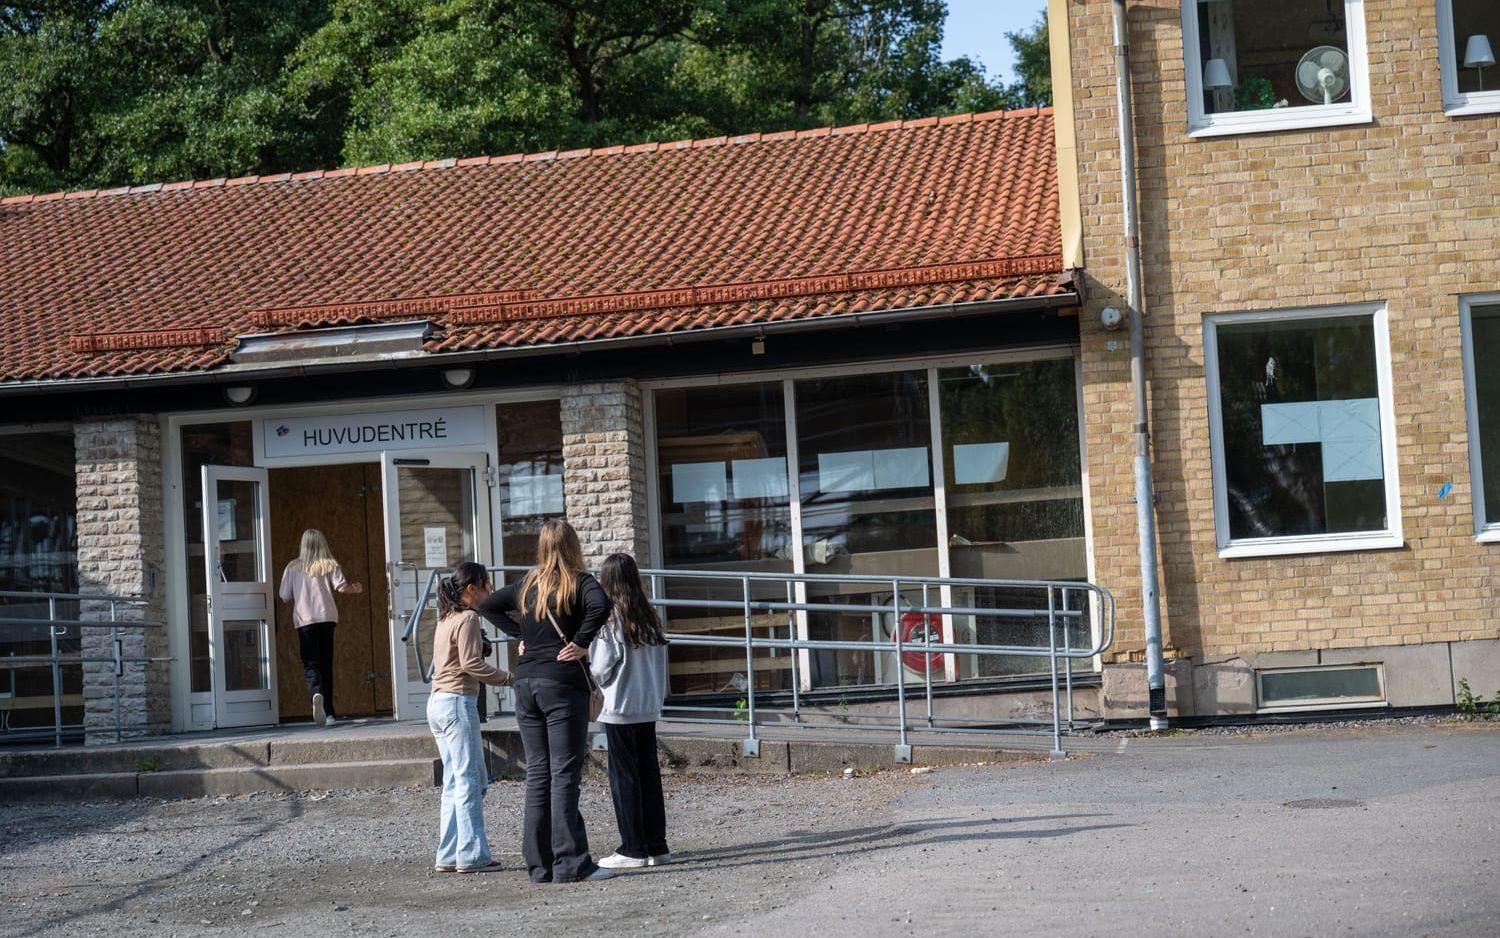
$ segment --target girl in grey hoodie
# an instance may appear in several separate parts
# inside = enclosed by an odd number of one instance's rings
[[[589,651],[590,669],[606,700],[598,721],[604,726],[608,747],[608,772],[621,844],[615,853],[598,861],[605,869],[620,870],[660,865],[672,861],[666,840],[666,819],[655,730],[667,692],[667,640],[656,612],[646,596],[635,561],[629,555],[615,554],[605,559],[598,578],[613,605],[608,623],[601,628]]]

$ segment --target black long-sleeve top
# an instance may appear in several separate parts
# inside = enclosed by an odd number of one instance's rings
[[[525,651],[512,669],[516,679],[543,678],[587,688],[587,680],[579,662],[560,662],[555,658],[565,645],[545,615],[539,620],[534,616],[531,602],[524,602],[521,593],[521,582],[518,581],[492,593],[477,606],[479,614],[509,636],[525,641]],[[610,615],[611,603],[603,588],[592,575],[581,574],[573,607],[566,614],[553,609],[553,618],[569,640],[587,648]]]

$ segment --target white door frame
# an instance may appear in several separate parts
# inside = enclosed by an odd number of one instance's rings
[[[423,719],[430,688],[425,682],[407,680],[407,663],[411,650],[402,640],[407,618],[416,595],[403,596],[403,587],[409,592],[423,590],[431,571],[422,558],[406,558],[401,555],[401,518],[397,471],[403,467],[442,469],[469,469],[472,473],[472,526],[474,541],[471,559],[489,566],[494,563],[492,483],[489,477],[490,453],[481,449],[432,453],[427,455],[406,451],[381,453],[382,494],[384,514],[388,585],[390,601],[391,659],[394,717],[399,720]],[[431,662],[430,650],[423,660]]]
[[[271,567],[267,469],[206,465],[202,467],[202,506],[207,609],[214,722],[216,727],[274,725],[280,720],[276,669],[274,572]],[[243,481],[255,484],[257,495],[253,521],[258,575],[254,581],[225,582],[219,571],[221,553],[218,522],[218,483],[222,481]],[[250,690],[228,691],[224,667],[224,622],[257,619],[261,622],[260,647],[265,657],[262,672],[266,687]]]

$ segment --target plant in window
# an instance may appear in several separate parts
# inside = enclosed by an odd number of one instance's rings
[[[1235,90],[1235,102],[1238,110],[1252,110],[1269,109],[1275,107],[1277,102],[1274,87],[1269,79],[1263,76],[1253,76],[1244,80]]]

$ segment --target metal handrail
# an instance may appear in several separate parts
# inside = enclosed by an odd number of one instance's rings
[[[743,648],[746,656],[745,715],[722,721],[696,719],[692,722],[731,722],[746,726],[745,756],[759,755],[754,673],[756,651],[850,651],[895,655],[899,742],[896,748],[897,761],[910,761],[906,667],[900,655],[918,649],[928,656],[922,684],[926,695],[926,730],[957,733],[992,732],[996,730],[939,726],[933,714],[933,671],[931,654],[952,654],[1047,658],[1051,685],[1053,754],[1061,757],[1065,704],[1069,732],[1073,729],[1073,662],[1098,657],[1114,644],[1116,606],[1111,592],[1095,583],[1066,580],[1011,580],[922,576],[810,574],[806,573],[647,569],[639,572],[651,587],[653,603],[661,607],[738,610],[744,617],[744,634],[738,636],[667,632],[670,644],[694,647]],[[931,642],[931,630],[924,630],[922,643],[903,642],[900,628],[893,629],[891,642],[798,638],[799,619],[807,612],[905,615],[913,613],[929,617],[976,616],[1046,619],[1049,635],[1047,645],[1007,645]],[[945,587],[979,587],[1044,590],[1047,607],[1026,609],[947,605],[932,602],[932,590]],[[795,601],[794,585],[812,583],[879,587],[856,592],[890,592],[890,604]],[[673,599],[660,596],[665,579],[706,580],[736,583],[741,587],[739,599]],[[431,681],[431,667],[423,663],[421,643],[413,640],[443,570],[431,570],[409,617],[401,640],[414,648],[423,682]],[[1069,608],[1069,596],[1082,596],[1099,611],[1101,624],[1097,639],[1086,648],[1073,648],[1067,623],[1087,618],[1086,610]],[[787,613],[787,638],[755,636],[755,614]],[[830,726],[801,719],[799,654],[790,654],[794,726]],[[786,601],[751,599],[751,584],[785,583]],[[512,565],[490,566],[491,573],[520,574],[530,568]],[[918,587],[922,592],[922,603],[906,602],[903,595]],[[890,729],[890,725],[838,725],[843,728]]]
[[[122,629],[164,629],[163,623],[151,621],[120,621],[119,607],[144,607],[150,604],[147,599],[93,594],[3,590],[0,599],[46,600],[47,618],[0,616],[0,630],[47,627],[50,649],[47,655],[10,655],[0,659],[9,671],[30,664],[37,667],[50,666],[53,704],[53,737],[55,746],[62,747],[65,727],[62,717],[62,667],[98,663],[113,664],[113,688],[116,743],[123,740],[123,713],[121,705],[121,680],[126,665],[142,665],[171,660],[171,658],[124,656]],[[69,630],[86,628],[110,629],[112,654],[108,656],[84,656],[81,652],[64,654],[59,643]],[[58,602],[100,604],[108,606],[108,618],[100,620],[59,618]],[[82,728],[69,725],[67,729]]]

